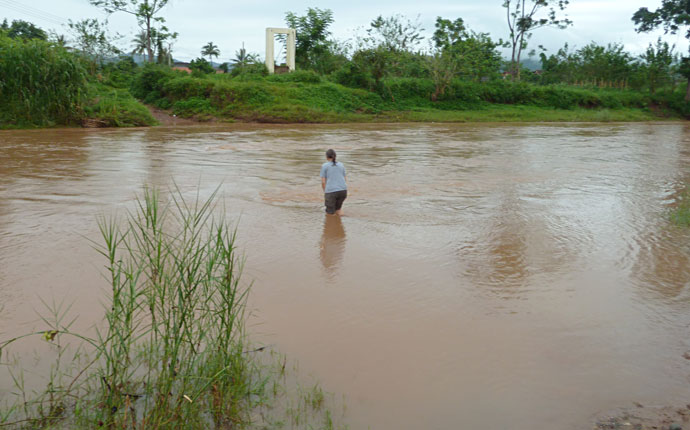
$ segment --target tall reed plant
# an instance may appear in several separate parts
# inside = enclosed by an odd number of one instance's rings
[[[100,251],[107,259],[113,298],[106,312],[107,328],[99,337],[103,359],[98,370],[102,408],[99,408],[98,422],[108,428],[204,428],[213,423],[216,428],[239,427],[249,422],[252,394],[257,394],[263,387],[252,375],[253,370],[244,353],[245,345],[243,318],[247,289],[240,285],[241,263],[235,245],[235,230],[221,218],[215,217],[214,195],[207,200],[196,199],[190,203],[183,199],[180,192],[172,193],[168,203],[163,204],[159,192],[146,189],[142,199],[137,201],[137,211],[129,215],[126,229],[119,228],[116,222],[103,220],[100,225],[105,245]]]
[[[136,209],[123,221],[103,218],[99,223],[103,243],[95,246],[106,262],[109,291],[104,320],[93,337],[71,332],[69,324],[64,324],[64,311],[53,312],[57,317],[42,320],[50,329],[36,333],[60,351],[46,391],[29,400],[20,377],[14,378],[18,391],[24,393],[19,404],[12,408],[0,408],[0,428],[45,428],[62,422],[68,428],[145,429],[173,429],[242,428],[251,422],[253,408],[263,397],[265,381],[260,375],[261,365],[249,354],[244,329],[244,314],[248,288],[240,282],[243,264],[236,247],[236,229],[226,222],[222,212],[215,204],[216,190],[209,199],[184,199],[179,189],[163,198],[157,190],[145,189],[142,197],[136,200]],[[64,349],[60,345],[67,337],[77,337],[93,356],[80,371],[67,371],[64,365]],[[10,344],[30,335],[25,335],[0,343],[0,358]]]
[[[6,370],[14,382],[17,402],[5,404],[0,398],[0,429],[182,429],[307,428],[334,429],[334,415],[325,405],[326,395],[317,383],[304,391],[297,380],[289,381],[286,371],[286,359],[269,349],[270,354],[259,354],[268,347],[252,348],[246,337],[244,327],[246,302],[249,286],[241,281],[243,261],[236,248],[236,229],[226,221],[221,206],[216,204],[217,190],[207,199],[186,199],[179,189],[163,194],[147,187],[125,219],[102,218],[99,223],[102,240],[94,244],[105,260],[108,291],[104,319],[92,337],[72,331],[68,305],[60,304],[45,305],[50,310],[42,320],[47,329],[0,342],[0,370]],[[9,364],[8,348],[11,344],[32,335],[39,335],[54,352],[45,390],[31,393],[25,384],[20,358]],[[78,347],[72,356],[69,342],[76,338]],[[297,383],[296,391],[287,386]]]
[[[16,125],[30,125],[41,126],[57,124],[69,124],[80,118],[82,103],[86,93],[86,83],[87,73],[81,59],[64,49],[49,42],[35,39],[30,40],[12,39],[0,35],[0,127]]]

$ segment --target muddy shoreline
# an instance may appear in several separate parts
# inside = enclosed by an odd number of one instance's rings
[[[644,405],[640,403],[636,403],[633,407],[625,408],[621,408],[597,415],[594,420],[593,430],[617,430],[621,429],[636,430],[685,430],[690,429],[690,404],[675,406],[662,406]]]

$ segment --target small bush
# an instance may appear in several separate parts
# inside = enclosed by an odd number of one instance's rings
[[[375,87],[375,81],[370,72],[360,67],[356,64],[352,62],[348,62],[341,68],[331,75],[332,80],[337,83],[345,86],[354,88],[371,89]]]
[[[210,96],[214,86],[214,82],[210,80],[201,78],[186,76],[182,76],[166,81],[162,86],[161,93],[169,97],[173,100],[178,100],[193,97],[202,97],[206,98]]]
[[[213,109],[209,100],[204,98],[193,97],[192,98],[175,102],[172,106],[172,109],[175,114],[184,117],[188,117],[202,115],[209,115],[213,114]]]
[[[322,83],[322,77],[314,71],[308,70],[299,70],[291,73],[281,74],[276,74],[269,76],[268,80],[276,82],[291,82],[314,83]]]
[[[246,65],[240,65],[236,66],[231,70],[230,75],[233,77],[237,77],[241,75],[245,75],[268,76],[268,70],[264,63],[253,63]]]
[[[153,91],[160,91],[165,83],[176,76],[173,70],[168,67],[160,65],[148,63],[142,68],[132,81],[130,89],[132,93],[135,97],[144,100]]]
[[[138,66],[131,57],[123,57],[116,62],[104,65],[102,68],[102,72],[104,76],[103,83],[116,88],[129,88],[131,85],[137,70]]]
[[[87,118],[98,120],[103,126],[114,127],[150,126],[158,124],[148,109],[134,98],[127,90],[109,87],[105,85],[90,85],[89,94],[90,102],[85,105],[84,113]]]
[[[196,58],[189,63],[189,67],[192,71],[194,76],[199,77],[204,75],[209,74],[215,73],[215,69],[213,68],[212,64],[207,61],[206,59],[202,58]]]

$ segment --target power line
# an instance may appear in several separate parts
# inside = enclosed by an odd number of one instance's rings
[[[40,11],[40,10],[19,4],[15,4],[9,0],[0,0],[0,6],[18,13],[26,15],[32,18],[37,19],[59,25],[61,25],[67,21],[63,18],[57,16],[47,12]]]
[[[32,11],[45,16],[61,21],[66,21],[63,17],[57,15],[50,12],[39,9],[32,6],[22,4],[15,0],[1,0],[5,3],[8,3],[27,10]]]
[[[60,25],[63,23],[49,18],[47,18],[42,16],[29,13],[20,9],[16,9],[6,5],[0,3],[0,7],[3,7],[15,12],[25,15],[33,19],[37,19],[43,21],[48,22],[52,24]]]

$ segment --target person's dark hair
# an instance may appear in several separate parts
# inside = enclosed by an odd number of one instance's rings
[[[336,165],[336,152],[332,149],[328,149],[326,152],[326,157],[333,160],[332,161],[333,165]]]

